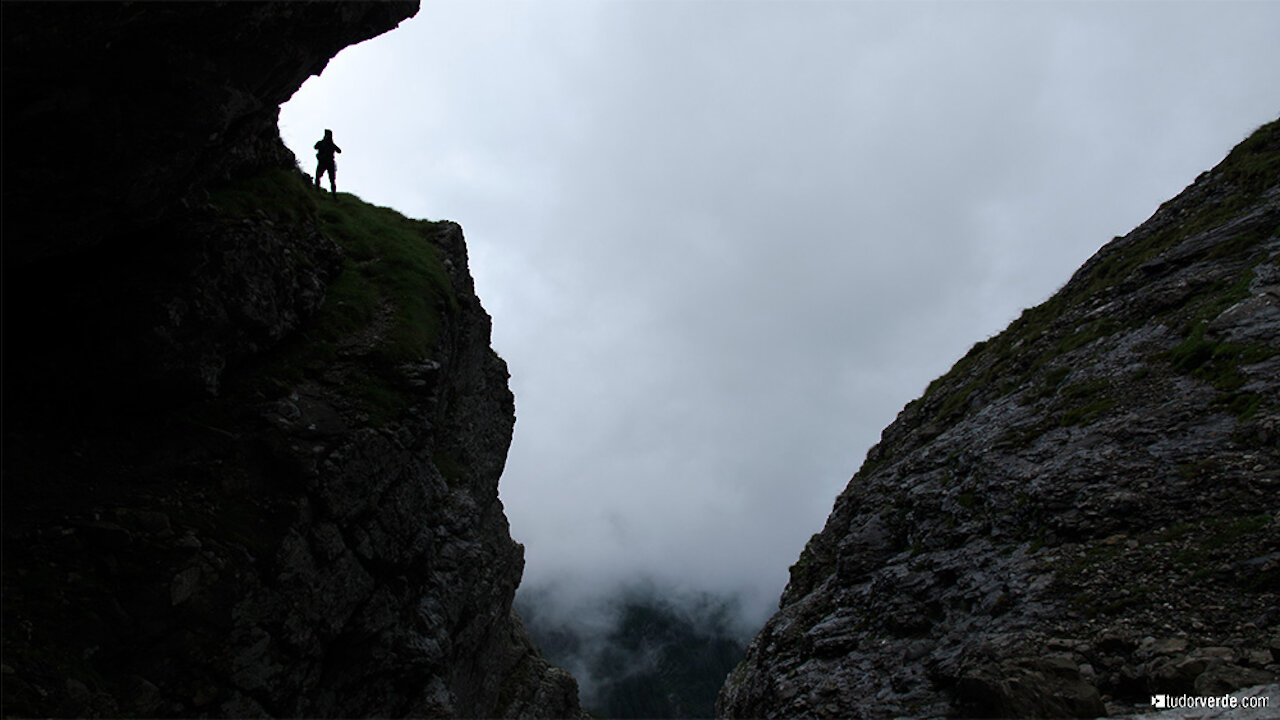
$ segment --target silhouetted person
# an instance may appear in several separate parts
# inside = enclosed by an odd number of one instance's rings
[[[333,142],[332,131],[326,128],[324,138],[315,144],[316,154],[318,164],[315,176],[316,188],[320,187],[322,174],[329,172],[331,192],[336,196],[336,166],[335,153],[341,153],[341,149]]]

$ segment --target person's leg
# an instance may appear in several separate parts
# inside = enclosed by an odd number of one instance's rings
[[[331,191],[332,195],[336,195],[336,164],[328,168]]]
[[[314,176],[314,182],[316,187],[319,188],[321,185],[321,177],[324,170],[324,166],[323,163],[318,162],[316,170]]]

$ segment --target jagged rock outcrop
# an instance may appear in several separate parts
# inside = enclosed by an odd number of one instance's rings
[[[511,539],[497,489],[515,421],[506,367],[489,345],[490,320],[474,293],[460,226],[409,220],[349,196],[316,196],[281,143],[274,122],[279,104],[341,47],[390,29],[416,9],[416,3],[4,4],[6,309],[3,566],[4,713],[19,716],[549,716],[581,716],[574,679],[543,661],[511,607],[523,567],[523,549]],[[66,150],[22,146],[50,128],[87,128],[104,116],[120,131],[93,131],[103,153],[78,163]]]
[[[1154,693],[1210,695],[1277,680],[1280,664],[1280,221],[1280,121],[1266,125],[1137,229],[1102,248],[1049,302],[1023,313],[1004,333],[979,344],[890,424],[795,565],[777,612],[722,687],[718,711],[728,717],[1090,716],[1145,707]]]

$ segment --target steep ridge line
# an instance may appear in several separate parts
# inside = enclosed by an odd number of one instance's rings
[[[1217,694],[1277,679],[1280,665],[1280,346],[1280,124],[1279,120],[1264,126],[1137,229],[1100,249],[1051,300],[1022,314],[1005,332],[979,344],[899,414],[838,499],[824,529],[809,541],[774,614],[722,689],[717,710],[727,717],[1092,716],[1145,709],[1155,693]]]

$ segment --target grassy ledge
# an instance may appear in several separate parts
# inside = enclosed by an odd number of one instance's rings
[[[260,388],[266,383],[291,385],[332,372],[340,356],[361,356],[360,363],[343,363],[343,385],[375,420],[389,420],[403,404],[399,391],[404,379],[397,368],[407,362],[420,361],[433,355],[447,320],[459,306],[441,250],[433,240],[449,224],[410,219],[389,208],[372,205],[351,194],[317,191],[300,173],[280,168],[212,191],[209,201],[218,215],[231,218],[257,218],[301,228],[313,227],[343,250],[342,269],[330,283],[322,307],[292,337],[268,355],[246,381]]]

